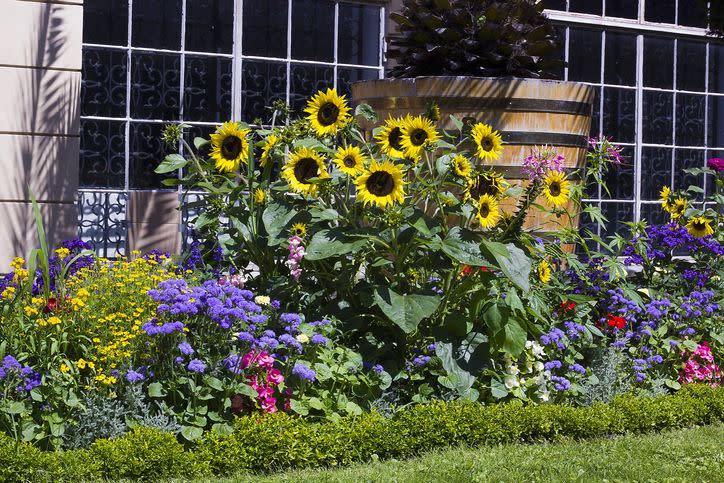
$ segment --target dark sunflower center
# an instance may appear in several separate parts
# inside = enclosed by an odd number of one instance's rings
[[[320,108],[317,115],[318,122],[323,126],[328,126],[334,124],[338,119],[340,111],[338,107],[334,103],[328,102],[323,105]]]
[[[394,149],[399,151],[402,150],[401,140],[402,134],[401,129],[395,126],[390,132],[388,136],[388,141],[390,146]]]
[[[684,210],[684,205],[682,204],[679,204],[675,205],[675,212],[678,214],[682,213]]]
[[[349,157],[344,158],[343,163],[347,168],[351,168],[355,167],[357,163],[356,162],[355,158],[351,156],[347,156]]]
[[[479,176],[476,180],[470,192],[474,198],[478,198],[486,194],[492,196],[497,196],[499,191],[497,185],[494,181],[483,176]]]
[[[693,229],[697,231],[704,231],[706,227],[705,223],[699,222],[697,221],[692,224]]]
[[[394,189],[394,180],[391,174],[384,171],[377,171],[370,175],[366,182],[366,187],[369,192],[378,197],[383,197],[392,193]]]
[[[483,218],[487,218],[490,213],[490,209],[488,205],[489,204],[482,204],[479,208],[480,217],[481,215]]]
[[[234,160],[238,158],[241,152],[242,148],[242,141],[239,137],[235,136],[228,136],[221,142],[221,153],[222,157],[228,160]]]
[[[493,140],[489,137],[485,137],[481,139],[481,143],[480,143],[483,150],[488,151],[494,150],[493,149],[494,145]]]
[[[410,134],[410,139],[413,145],[418,146],[422,146],[428,138],[428,133],[423,129],[418,129],[413,130]]]
[[[310,158],[301,158],[296,164],[294,168],[294,175],[298,182],[307,184],[308,180],[317,176],[318,174],[318,167],[317,163],[314,159]]]
[[[560,195],[561,191],[560,183],[554,182],[552,183],[551,183],[549,187],[549,191],[552,196],[556,196]]]

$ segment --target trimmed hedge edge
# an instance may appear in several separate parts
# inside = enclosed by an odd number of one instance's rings
[[[161,478],[225,475],[246,471],[275,471],[313,466],[339,466],[376,459],[405,458],[435,449],[456,445],[473,447],[509,443],[553,441],[563,438],[581,439],[624,434],[637,434],[724,421],[724,388],[691,385],[674,394],[655,398],[620,396],[610,403],[583,407],[510,403],[486,406],[467,402],[437,402],[403,409],[389,419],[374,412],[352,419],[316,424],[285,414],[237,418],[233,434],[225,435],[208,432],[200,442],[187,449],[171,434],[147,428],[137,428],[125,436],[112,440],[98,440],[88,449],[51,453],[42,451],[27,443],[18,444],[8,436],[0,436],[0,481],[70,481],[125,478],[153,480]]]

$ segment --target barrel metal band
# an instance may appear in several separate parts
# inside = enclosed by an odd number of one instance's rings
[[[539,145],[547,145],[585,148],[589,145],[587,136],[574,134],[541,132],[509,131],[505,131],[500,134],[504,142],[510,144]]]
[[[463,112],[480,111],[485,111],[534,112],[590,116],[592,112],[592,103],[562,100],[523,98],[494,98],[456,97],[403,97],[360,99],[360,102],[366,102],[376,108],[389,109],[401,109],[424,108],[434,101],[443,107],[447,111],[459,111]]]

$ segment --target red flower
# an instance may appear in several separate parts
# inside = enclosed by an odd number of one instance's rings
[[[473,269],[472,267],[467,265],[463,265],[461,271],[461,276],[467,276],[473,273]]]
[[[617,329],[623,329],[626,325],[626,320],[622,317],[613,315],[609,313],[608,315],[607,313],[607,321],[608,325]]]
[[[46,306],[43,308],[44,313],[49,313],[55,311],[57,308],[57,302],[56,298],[52,297],[50,297],[47,302]]]
[[[569,300],[566,300],[560,304],[560,310],[563,312],[568,312],[573,310],[577,305],[577,304]]]

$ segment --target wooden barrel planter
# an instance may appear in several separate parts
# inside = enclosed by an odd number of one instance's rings
[[[352,99],[355,104],[366,103],[375,109],[381,120],[409,113],[423,113],[433,100],[439,105],[441,113],[440,129],[456,129],[448,115],[477,122],[484,122],[501,132],[504,143],[502,155],[492,166],[512,184],[526,184],[521,168],[524,158],[537,146],[550,145],[566,158],[565,167],[570,170],[583,167],[590,133],[592,109],[595,93],[594,87],[579,83],[532,79],[511,79],[449,76],[445,77],[422,77],[407,79],[389,79],[358,82],[352,85]],[[569,224],[545,212],[532,208],[526,220],[525,230],[548,232]],[[506,200],[502,205],[503,210],[512,211],[516,200]],[[541,197],[537,202],[546,205]]]

